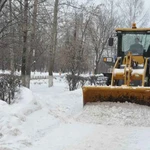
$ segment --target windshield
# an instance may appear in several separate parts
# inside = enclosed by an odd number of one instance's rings
[[[138,55],[143,54],[144,49],[146,51],[147,51],[149,47],[150,43],[150,34],[123,34],[122,39],[122,51],[126,53],[129,51],[133,52],[132,53],[132,54],[136,54]]]

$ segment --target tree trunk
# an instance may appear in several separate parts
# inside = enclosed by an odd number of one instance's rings
[[[53,25],[52,30],[52,46],[50,50],[50,57],[49,72],[49,85],[48,85],[49,87],[53,86],[53,78],[54,64],[55,55],[57,43],[57,26],[58,26],[57,22],[58,10],[58,6],[59,0],[55,0],[54,11]]]
[[[11,41],[10,46],[11,44],[10,49],[10,66],[11,74],[13,75],[15,71],[14,62],[14,49],[13,48],[15,47],[11,46],[15,43],[13,42],[14,40],[13,41],[14,35],[14,30],[12,26],[10,26],[10,43]],[[10,21],[12,21],[12,0],[9,0],[9,4],[10,14]]]
[[[99,63],[100,62],[96,61],[95,62],[94,74],[98,74],[98,71]]]
[[[23,39],[23,33],[22,29],[23,25],[23,22],[19,22],[19,29],[18,27],[19,33],[19,46],[18,46],[20,51],[22,51],[23,47],[23,42],[22,37]],[[20,20],[23,20],[23,4],[22,6],[23,0],[21,0],[19,1],[20,7],[21,16],[20,14]],[[21,59],[19,58],[18,57],[16,67],[19,72],[21,68],[22,63],[21,65]]]
[[[26,61],[27,47],[27,37],[28,29],[27,31],[28,19],[28,0],[24,0],[24,11],[23,26],[23,46],[22,61],[21,71],[22,79],[22,85],[26,87],[28,87],[28,85],[26,83],[27,78],[26,75]]]
[[[38,0],[34,0],[33,16],[31,27],[31,36],[30,45],[30,49],[28,53],[28,60],[26,69],[27,83],[29,89],[30,87],[30,82],[31,74],[31,70],[33,63],[33,55],[34,55],[33,53],[35,50],[34,51],[35,47],[35,38],[36,26],[37,12],[37,8]]]
[[[0,12],[1,12],[4,6],[7,1],[8,0],[1,0],[0,3]]]

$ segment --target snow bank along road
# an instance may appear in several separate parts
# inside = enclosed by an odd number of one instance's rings
[[[21,88],[21,92],[16,99],[16,103],[10,106],[0,100],[0,150],[111,150],[109,149],[118,150],[150,150],[150,107],[127,103],[123,104],[119,103],[103,103],[89,104],[83,108],[82,99],[82,93],[81,89],[72,92],[68,91],[67,85],[64,79],[59,77],[54,80],[54,87],[50,88],[47,87],[47,80],[37,80],[31,82],[31,91],[25,88]]]

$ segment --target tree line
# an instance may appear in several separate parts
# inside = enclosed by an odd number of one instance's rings
[[[148,23],[148,13],[145,9],[143,0],[102,0],[99,4],[95,4],[94,1],[87,1],[83,3],[79,3],[79,1],[73,0],[0,0],[0,70],[11,70],[12,75],[16,70],[21,71],[22,83],[24,86],[29,87],[30,83],[30,77],[31,71],[49,71],[49,86],[53,86],[53,72],[70,72],[72,75],[90,72],[94,72],[96,74],[107,71],[107,66],[102,61],[103,54],[104,55],[112,57],[116,51],[116,46],[111,48],[107,45],[109,37],[113,36],[115,27],[131,27],[132,22],[136,22],[138,26],[145,27]]]

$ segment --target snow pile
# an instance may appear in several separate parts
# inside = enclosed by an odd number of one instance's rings
[[[150,107],[146,106],[136,105],[138,104],[124,103],[120,103],[102,102],[98,102],[96,103],[87,104],[83,111],[76,119],[78,121],[82,122],[98,124],[109,125],[134,126],[141,126],[150,127]]]
[[[82,108],[82,101],[79,97],[81,96],[81,90],[73,91],[74,92],[69,92],[67,87],[66,82],[63,77],[58,77],[54,80],[55,84],[53,88],[48,88],[48,80],[46,85],[43,81],[43,84],[35,84],[36,80],[31,82],[31,88],[35,94],[34,94],[29,90],[25,88],[21,88],[21,92],[17,96],[16,103],[12,105],[8,105],[8,104],[2,101],[0,105],[2,107],[1,111],[0,120],[1,124],[0,133],[1,138],[0,139],[0,150],[10,148],[10,150],[18,150],[30,147],[36,142],[37,142],[42,138],[44,138],[46,134],[51,132],[56,129],[59,125],[70,122],[69,119],[71,119],[73,114],[78,113]],[[56,140],[54,139],[51,137],[52,140]]]
[[[64,78],[57,76],[54,80],[54,86],[48,89],[48,80],[40,80],[42,84],[34,84],[38,81],[31,81],[31,91],[25,88],[21,88],[21,92],[17,95],[16,104],[10,105],[0,100],[0,150],[99,150],[108,150],[112,149],[117,150],[127,150],[131,149],[138,150],[149,150],[150,146],[149,142],[150,136],[150,107],[127,103],[112,103],[108,102],[87,104],[83,109],[82,90],[80,89],[73,91],[68,91],[68,86]]]
[[[9,136],[16,136],[21,135],[21,132],[19,128],[22,124],[22,123],[26,121],[26,117],[35,111],[36,111],[42,108],[41,107],[39,103],[35,100],[33,95],[31,91],[26,88],[21,88],[21,90],[19,94],[17,95],[16,102],[15,104],[9,105],[5,102],[0,100],[0,136],[4,138],[4,139],[8,137]]]
[[[49,110],[49,114],[53,115],[54,116],[63,120],[68,120],[68,118],[73,118],[71,117],[81,111],[83,107],[82,94],[82,90],[80,89],[74,91],[70,91],[68,90],[68,86],[66,81],[65,78],[59,77],[58,77],[54,79],[54,86],[51,88],[47,88],[48,84],[44,84],[49,82],[48,81],[47,79],[42,85],[37,84],[34,83],[37,81],[32,81],[31,87],[34,93],[35,90],[36,92],[36,98],[41,104],[42,108],[46,108]],[[44,94],[44,98],[43,96]],[[41,87],[42,86],[42,89]]]

